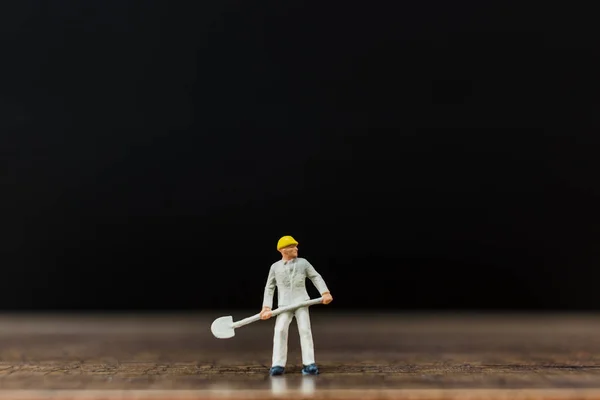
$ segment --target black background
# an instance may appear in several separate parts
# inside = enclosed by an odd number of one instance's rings
[[[220,1],[172,2],[120,0],[112,2],[24,1],[2,6],[2,87],[0,91],[2,171],[2,247],[0,305],[5,310],[47,309],[150,310],[260,308],[268,268],[279,256],[274,246],[281,235],[293,235],[300,243],[300,251],[323,276],[335,297],[330,310],[374,309],[579,310],[600,308],[600,240],[598,129],[598,39],[593,11],[547,4],[528,8],[521,3],[453,2],[272,2]]]

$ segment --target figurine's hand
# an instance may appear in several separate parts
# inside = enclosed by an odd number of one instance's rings
[[[328,293],[323,294],[322,297],[323,300],[322,301],[323,304],[328,304],[333,301],[333,298],[330,293],[326,292]]]
[[[259,315],[261,320],[266,320],[272,317],[272,312],[270,308],[268,307],[263,307]]]

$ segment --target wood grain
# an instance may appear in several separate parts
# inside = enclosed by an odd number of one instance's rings
[[[184,315],[5,315],[0,318],[0,398],[137,398],[171,398],[175,399],[295,397],[328,398],[410,398],[418,399],[487,398],[600,398],[600,318],[593,315],[510,315],[412,314],[384,315],[323,313],[316,306],[311,312],[317,360],[322,374],[317,377],[302,377],[299,341],[294,322],[290,329],[289,360],[286,377],[269,378],[273,320],[262,321],[237,329],[235,338],[224,340],[215,339],[210,332],[210,323],[223,313]],[[251,310],[230,313],[237,320],[255,313]]]

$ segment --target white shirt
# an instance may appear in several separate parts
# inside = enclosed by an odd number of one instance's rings
[[[275,288],[277,288],[278,296],[278,307],[294,304],[298,302],[309,300],[310,298],[306,290],[305,282],[308,277],[321,294],[329,291],[322,277],[306,259],[300,257],[287,261],[281,260],[271,265],[264,292],[263,307],[267,307],[272,308]]]

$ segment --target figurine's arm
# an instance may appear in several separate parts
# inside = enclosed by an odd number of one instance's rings
[[[307,265],[306,270],[306,275],[312,282],[323,297],[323,303],[327,304],[332,301],[332,297],[328,288],[325,282],[322,277],[308,261],[306,261]]]
[[[276,286],[276,280],[275,275],[274,266],[271,266],[268,276],[264,292],[263,303],[263,307],[261,311],[261,319],[266,319],[270,318],[270,313],[265,313],[265,311],[270,311],[272,308],[274,294]]]

